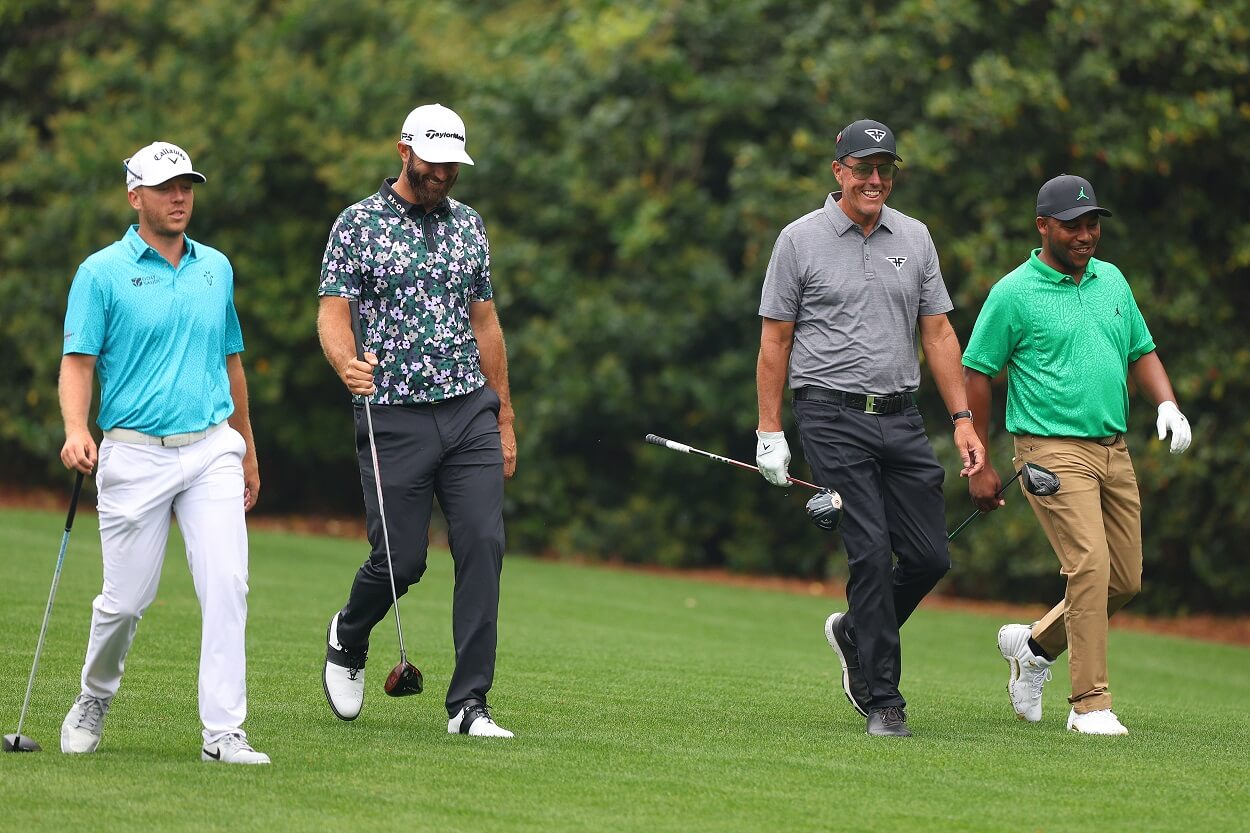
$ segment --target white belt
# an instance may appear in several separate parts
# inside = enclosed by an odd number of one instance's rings
[[[169,435],[162,437],[151,435],[125,428],[114,428],[104,432],[105,438],[120,442],[143,445],[156,445],[173,448],[186,446],[200,441],[227,424],[225,420],[202,431]]]

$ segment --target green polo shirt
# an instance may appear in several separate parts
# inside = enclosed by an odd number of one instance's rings
[[[1029,259],[995,284],[980,312],[963,358],[963,365],[993,378],[1006,366],[1008,378],[1006,428],[1014,434],[1095,438],[1123,432],[1127,429],[1128,403],[1127,377],[1128,365],[1156,348],[1124,275],[1114,265],[1092,258],[1079,284],[1040,261],[1038,248]]]

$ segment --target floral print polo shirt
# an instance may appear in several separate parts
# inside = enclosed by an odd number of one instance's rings
[[[375,375],[376,392],[369,402],[380,405],[430,403],[469,393],[485,385],[477,343],[470,323],[469,303],[493,298],[488,241],[481,215],[468,206],[448,197],[430,213],[400,197],[393,189],[394,177],[383,182],[379,192],[343,210],[332,228],[323,259],[319,296],[337,296],[359,301],[364,349],[377,355],[380,365]]]

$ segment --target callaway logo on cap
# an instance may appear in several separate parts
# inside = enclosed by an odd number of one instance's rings
[[[473,165],[473,161],[465,150],[466,134],[464,123],[454,111],[439,104],[421,105],[410,112],[404,122],[401,132],[400,142],[411,147],[419,159],[431,163],[446,163],[455,162]]]
[[[835,158],[841,160],[848,156],[864,157],[880,153],[892,155],[896,161],[902,161],[896,152],[895,138],[888,126],[874,120],[862,119],[847,125],[837,136],[835,148]]]
[[[156,141],[142,148],[131,157],[123,161],[126,177],[127,190],[139,187],[159,185],[175,177],[182,176],[190,176],[202,183],[207,179],[201,174],[193,170],[191,160],[185,151],[179,147],[168,142]]]
[[[1111,216],[1111,212],[1099,206],[1092,186],[1086,179],[1074,175],[1064,174],[1051,179],[1042,186],[1038,193],[1036,209],[1038,217],[1052,217],[1064,223],[1086,213],[1097,212],[1103,216]]]

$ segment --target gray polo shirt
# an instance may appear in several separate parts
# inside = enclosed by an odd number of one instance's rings
[[[937,251],[925,224],[884,205],[879,222],[867,238],[837,203],[842,192],[833,192],[822,207],[794,221],[781,232],[771,256],[763,286],[759,314],[766,318],[795,322],[794,342],[789,365],[789,384],[792,389],[810,385],[857,393],[887,394],[917,390],[920,380],[917,328],[918,316],[942,314],[954,309],[940,272]]]

